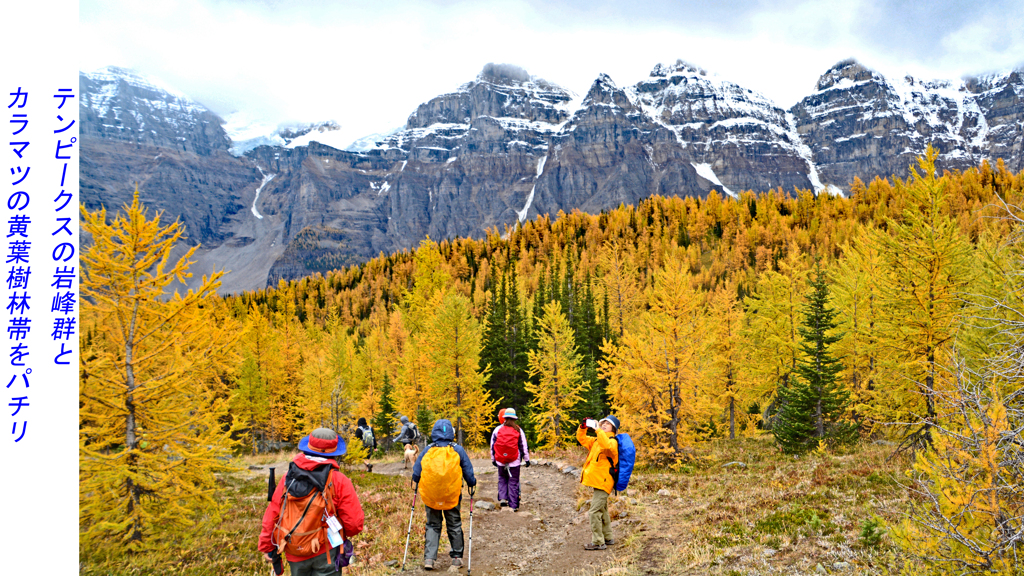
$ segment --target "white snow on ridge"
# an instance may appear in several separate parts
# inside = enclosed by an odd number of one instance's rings
[[[295,148],[303,146],[308,146],[310,143],[315,142],[340,150],[344,150],[352,141],[351,135],[343,133],[343,130],[325,130],[321,132],[314,128],[305,134],[290,141],[286,146],[288,148]]]
[[[265,186],[277,175],[275,174],[266,175],[257,164],[257,168],[263,176],[263,180],[259,188],[257,189],[251,209],[253,215],[259,219],[263,219],[263,216],[258,211],[256,206],[259,198],[260,193]]]
[[[691,166],[695,169],[698,175],[715,184],[722,188],[723,191],[733,198],[738,198],[738,195],[722,184],[714,172],[709,163],[704,163],[698,164],[691,162]]]
[[[526,202],[522,210],[518,212],[518,219],[520,223],[525,222],[529,208],[532,204],[535,194],[536,183],[535,183],[529,194]],[[543,171],[544,166],[546,162],[547,156],[542,156],[539,161],[536,176],[539,178]]]
[[[808,169],[808,178],[814,189],[815,194],[826,188],[820,179],[816,165],[813,160],[813,155],[809,146],[801,138],[796,126],[796,122],[793,114],[786,112],[786,118],[789,129],[789,135],[794,149],[801,158],[807,163]],[[828,185],[828,192],[834,195],[843,195],[842,190],[832,185]]]

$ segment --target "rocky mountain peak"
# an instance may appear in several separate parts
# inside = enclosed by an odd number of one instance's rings
[[[632,110],[633,104],[623,90],[617,87],[614,81],[606,73],[601,73],[593,82],[583,102],[584,107],[602,104],[616,106],[625,110]]]
[[[208,155],[217,150],[227,150],[231,144],[222,127],[223,121],[208,109],[176,90],[156,80],[125,68],[110,66],[94,72],[80,74],[80,85],[82,121],[80,130],[83,136],[100,136],[107,139],[175,148],[185,152]]]
[[[527,83],[531,81],[531,76],[526,70],[518,66],[510,64],[503,64],[487,63],[477,78],[478,81],[486,81],[497,84],[508,85],[517,85]]]
[[[819,79],[816,85],[816,91],[822,91],[836,86],[845,84],[843,80],[853,83],[861,82],[871,80],[876,78],[876,74],[871,70],[863,66],[854,59],[846,59],[836,64],[822,75]]]
[[[1024,66],[1014,70],[999,74],[992,74],[969,77],[964,79],[964,88],[971,93],[978,94],[995,89],[1003,88],[1008,86],[1013,87],[1024,96]]]
[[[678,58],[674,64],[667,65],[659,63],[652,70],[650,74],[651,78],[660,77],[668,77],[680,73],[695,75],[706,76],[707,72],[703,69],[684,61]]]
[[[572,93],[559,86],[528,74],[526,70],[514,65],[488,63],[476,79],[463,85],[455,92],[438,96],[423,104],[409,117],[406,126],[408,130],[427,127],[437,124],[455,124],[468,125],[481,115],[493,118],[514,118],[533,122],[560,123],[568,117],[567,107],[573,97]]]

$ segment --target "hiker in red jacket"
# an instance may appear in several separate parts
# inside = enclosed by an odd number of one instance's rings
[[[518,424],[518,418],[514,408],[505,408],[499,416],[502,423],[492,433],[490,444],[491,448],[492,464],[498,468],[498,507],[507,506],[516,513],[520,504],[520,466],[530,467],[530,462],[526,434]]]
[[[362,531],[364,526],[364,514],[353,484],[340,470],[335,458],[346,452],[345,442],[333,431],[327,428],[318,428],[299,442],[300,453],[294,457],[285,476],[280,480],[264,515],[257,549],[265,555],[267,563],[273,563],[276,553],[283,553],[289,563],[292,576],[317,576],[334,574],[337,566],[346,565],[351,554],[351,543],[343,542]]]

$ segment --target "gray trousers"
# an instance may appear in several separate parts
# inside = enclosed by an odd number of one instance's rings
[[[332,562],[333,553],[339,549],[334,548],[330,557],[326,552],[322,553],[315,557],[299,562],[288,562],[291,576],[325,576],[338,574]]]
[[[599,489],[594,488],[593,496],[589,512],[592,534],[592,544],[598,545],[603,544],[612,539],[611,522],[608,506],[609,493]]]
[[[455,558],[462,558],[464,551],[463,531],[461,525],[461,497],[459,505],[449,510],[436,510],[425,506],[427,518],[425,541],[425,559],[436,560],[439,547],[442,519],[445,524],[449,541],[451,546],[450,557]]]

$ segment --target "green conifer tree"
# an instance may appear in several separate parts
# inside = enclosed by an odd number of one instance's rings
[[[800,346],[801,353],[792,383],[779,389],[779,417],[771,431],[784,451],[791,453],[805,452],[817,446],[819,439],[833,443],[849,441],[857,429],[852,424],[840,421],[849,402],[850,392],[842,385],[838,376],[843,369],[841,361],[833,356],[831,349],[841,338],[841,334],[836,333],[837,313],[829,304],[830,295],[829,282],[825,273],[818,265],[814,278],[809,283],[811,289],[803,310],[804,318],[798,330],[802,339]]]
[[[396,424],[394,415],[395,413],[393,394],[393,387],[386,372],[385,373],[378,404],[379,410],[373,418],[372,423],[377,433],[384,442],[377,442],[385,450],[390,447],[390,438]]]

